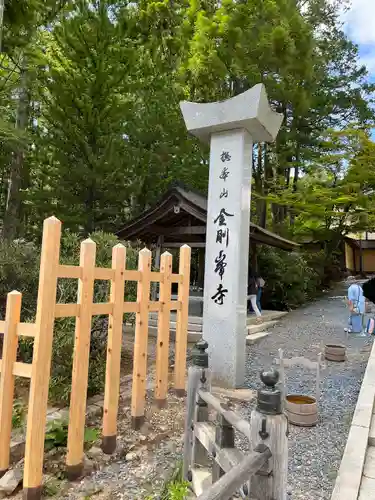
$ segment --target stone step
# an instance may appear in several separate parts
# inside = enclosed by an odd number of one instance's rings
[[[251,325],[247,327],[247,331],[248,335],[252,335],[269,329],[273,327],[277,324],[277,323],[276,319],[271,321],[263,321],[262,323],[252,324]]]
[[[248,345],[252,344],[268,335],[272,333],[270,330],[278,323],[276,320],[271,321],[266,321],[262,323],[258,324],[251,325],[246,328],[248,333],[246,342]],[[188,343],[195,343],[202,339],[202,331],[197,331],[191,328],[191,323],[188,327]],[[157,321],[153,324],[149,324],[149,336],[153,338],[157,338]],[[172,326],[171,322],[170,335],[170,340],[175,342],[176,332],[176,323]]]
[[[277,323],[277,321],[269,321],[254,325],[248,326],[248,334],[246,338],[246,344],[251,345],[264,338],[271,334],[272,334],[272,329]]]
[[[188,343],[193,344],[197,342],[202,339],[202,333],[200,332],[188,331]],[[149,326],[149,337],[154,338],[158,337],[157,336],[157,327],[151,326]],[[170,332],[170,341],[175,341],[176,335],[176,330],[171,329]]]
[[[262,312],[264,323],[278,320],[285,316],[288,313],[284,311],[268,311],[266,310]],[[189,316],[188,319],[189,331],[202,332],[203,328],[203,318],[199,317]],[[157,328],[158,313],[154,312],[149,314],[149,325]],[[247,325],[257,325],[256,317],[255,314],[247,317]],[[176,329],[176,313],[174,312],[170,314],[171,322],[171,329]]]
[[[264,310],[266,311],[262,311],[262,317],[264,322],[273,321],[279,320],[288,314],[288,312],[284,311],[272,311]],[[247,325],[257,324],[256,314],[253,314],[247,317]]]
[[[202,324],[188,322],[188,329],[189,331],[198,332],[202,332],[203,326]],[[156,327],[157,327],[158,323],[158,322],[157,318],[151,318],[149,321],[149,326]],[[176,321],[171,321],[170,324],[170,329],[172,330],[176,330]]]
[[[202,325],[203,323],[203,317],[189,316],[188,318],[188,322],[189,324],[193,324]],[[150,321],[153,320],[157,320],[158,316],[158,312],[151,312],[149,315]],[[171,322],[176,322],[177,316],[176,312],[171,312],[170,316]]]
[[[246,338],[246,345],[252,345],[259,341],[260,340],[272,334],[272,332],[268,331],[264,331],[249,335]]]
[[[251,322],[247,329],[249,334],[254,334],[269,328],[273,327],[277,322],[275,319],[270,321],[263,321],[263,323],[258,323],[252,324]],[[202,334],[203,325],[196,324],[192,323],[188,323],[188,331],[191,332]],[[157,329],[158,323],[157,319],[149,319],[149,327]],[[176,328],[176,322],[172,321],[170,323],[170,331],[175,334]]]
[[[288,312],[278,311],[262,311],[263,322],[259,324],[256,321],[256,315],[247,317],[247,332],[248,334],[246,340],[247,345],[250,345],[271,334],[271,329],[277,324],[278,320],[285,316]],[[189,316],[188,321],[188,343],[193,344],[201,340],[203,327],[202,318]],[[157,327],[158,313],[150,313],[149,318],[149,336],[154,338],[157,337]],[[170,332],[170,340],[175,342],[176,332],[176,313],[171,313]]]

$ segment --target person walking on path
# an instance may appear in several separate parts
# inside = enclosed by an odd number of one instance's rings
[[[349,327],[348,332],[353,333],[360,334],[365,336],[364,329],[365,301],[365,297],[361,285],[358,283],[354,283],[348,287],[348,297],[349,319]]]
[[[265,285],[265,283],[264,279],[260,276],[258,276],[257,279],[258,288],[257,295],[257,306],[260,312],[262,312],[261,302],[262,292],[263,294],[263,289]]]
[[[253,310],[257,318],[257,322],[262,322],[262,316],[261,312],[258,307],[257,303],[258,285],[258,280],[254,274],[250,272],[248,287],[248,292]]]

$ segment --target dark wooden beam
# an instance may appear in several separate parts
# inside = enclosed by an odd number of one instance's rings
[[[198,286],[202,288],[204,288],[204,282],[205,262],[205,248],[202,248],[198,249],[198,271],[197,278]]]
[[[202,234],[202,235],[206,234],[206,226],[169,226],[168,228],[156,225],[151,225],[146,229],[149,231],[157,234],[168,235],[198,235]]]
[[[183,241],[181,242],[169,242],[165,241],[163,246],[165,247],[163,248],[179,248],[185,244],[189,245],[192,248],[205,248],[206,245],[205,242],[187,242],[187,243]]]

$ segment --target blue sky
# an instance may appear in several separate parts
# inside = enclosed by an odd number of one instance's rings
[[[375,0],[351,0],[351,7],[347,12],[343,13],[343,20],[345,24],[345,29],[350,38],[359,45],[361,62],[366,65],[370,74],[370,80],[375,83]],[[372,139],[375,141],[375,129],[373,129]]]
[[[350,38],[359,45],[360,49],[361,60],[367,67],[371,75],[372,81],[375,81],[375,0],[351,0],[351,7],[347,12],[343,13],[343,20],[345,24],[345,29]]]

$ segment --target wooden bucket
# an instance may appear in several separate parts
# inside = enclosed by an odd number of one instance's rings
[[[346,360],[346,348],[344,345],[338,344],[327,344],[325,347],[324,355],[326,360],[338,362],[342,362]]]
[[[286,395],[285,407],[288,418],[290,423],[297,426],[309,427],[315,426],[318,422],[318,410],[317,406],[316,399],[312,397],[303,395]]]

